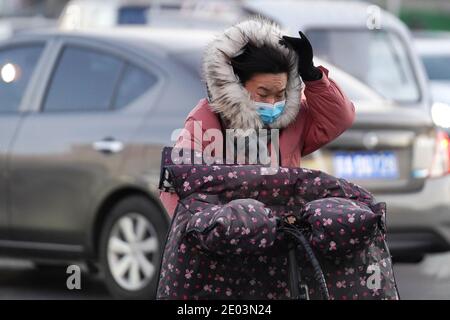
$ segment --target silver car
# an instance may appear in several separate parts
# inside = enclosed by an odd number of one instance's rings
[[[172,131],[181,126],[186,115],[205,94],[199,75],[185,62],[193,48],[198,55],[200,40],[211,35],[199,31],[194,34],[178,31],[112,31],[99,34],[45,32],[18,36],[0,45],[0,253],[4,256],[17,256],[33,259],[41,267],[52,262],[85,261],[92,270],[99,269],[104,275],[108,288],[116,298],[151,298],[155,291],[161,254],[170,220],[159,202],[157,187],[162,146],[171,144]]]

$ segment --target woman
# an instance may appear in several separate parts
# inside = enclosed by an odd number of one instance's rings
[[[204,55],[203,72],[209,97],[202,99],[187,117],[183,128],[194,137],[194,127],[201,125],[200,132],[205,132],[209,129],[258,129],[262,128],[279,129],[279,149],[281,166],[300,167],[301,157],[309,154],[336,138],[353,124],[355,113],[353,104],[334,81],[328,77],[328,70],[322,66],[315,67],[313,63],[313,51],[310,43],[303,33],[299,32],[301,39],[283,36],[279,27],[275,24],[262,18],[258,17],[234,25],[210,43]],[[168,213],[172,215],[179,199],[175,194],[162,192],[160,198]],[[176,147],[205,148],[209,142],[189,139],[179,138]]]
[[[314,151],[334,139],[352,125],[355,113],[354,106],[333,80],[329,79],[327,68],[314,66],[312,46],[300,31],[300,38],[283,36],[279,27],[273,23],[258,17],[240,23],[228,29],[208,46],[204,58],[203,70],[209,98],[202,99],[187,117],[184,127],[186,133],[179,136],[176,146],[186,149],[204,150],[211,142],[198,136],[198,132],[205,133],[209,130],[242,129],[241,133],[255,130],[260,134],[265,129],[278,130],[278,159],[283,167],[300,167],[300,158]],[[255,298],[289,298],[290,292],[283,284],[286,277],[286,254],[282,252],[282,243],[277,240],[274,216],[269,219],[263,204],[253,199],[235,199],[221,207],[211,205],[218,196],[207,193],[194,195],[206,199],[182,199],[176,217],[170,231],[163,258],[157,297],[163,299]],[[221,247],[221,243],[247,243],[250,249],[258,245],[253,235],[262,235],[264,255],[260,255],[259,249],[239,252],[235,255]],[[180,199],[175,193],[161,192],[161,202],[172,216]],[[218,211],[224,221],[232,221],[233,229],[221,225],[221,230],[225,232],[221,238],[218,230],[207,232],[220,221],[210,223],[207,219],[216,219]],[[244,235],[234,237],[233,230],[244,230],[250,217],[254,223]],[[253,283],[260,287],[259,293],[249,287]],[[233,151],[244,152],[239,146],[232,145]],[[251,208],[250,212],[241,212],[237,208]],[[265,147],[269,148],[273,141],[268,141]],[[226,144],[227,157],[230,150]],[[200,226],[205,226],[206,230],[200,230]],[[212,170],[216,166],[207,166]],[[234,228],[241,222],[241,227]]]

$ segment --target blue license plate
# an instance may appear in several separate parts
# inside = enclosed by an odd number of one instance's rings
[[[378,152],[338,152],[334,154],[333,159],[334,172],[336,176],[348,179],[395,179],[399,177],[398,161],[395,153],[390,151],[382,151]]]

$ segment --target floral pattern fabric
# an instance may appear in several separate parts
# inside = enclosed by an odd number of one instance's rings
[[[368,191],[355,184],[320,171],[301,168],[279,168],[276,174],[266,176],[260,172],[268,169],[258,165],[171,165],[163,167],[166,189],[177,193],[180,199],[172,222],[163,256],[157,293],[157,299],[290,299],[287,241],[284,234],[277,231],[277,220],[290,215],[295,215],[307,229],[307,237],[324,273],[331,299],[398,299],[398,293],[393,273],[391,258],[386,244],[385,203],[376,201]],[[312,267],[299,245],[297,259],[300,273],[312,299],[321,299],[318,288],[314,280]]]

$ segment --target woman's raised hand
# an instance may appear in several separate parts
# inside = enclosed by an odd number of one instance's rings
[[[303,80],[307,81],[318,80],[322,78],[322,71],[318,68],[314,66],[313,61],[313,49],[311,43],[303,33],[299,31],[300,38],[285,36],[282,37],[279,42],[282,45],[295,51],[298,56],[298,71]]]

